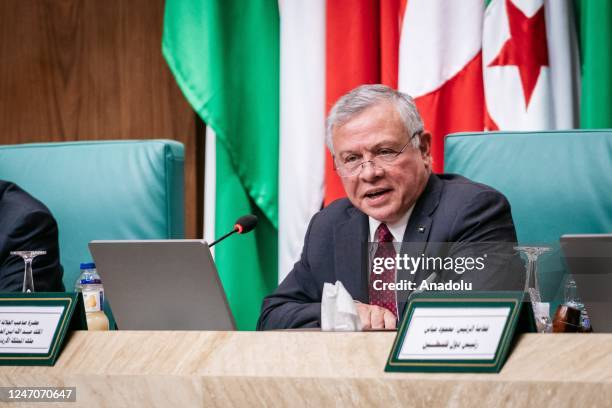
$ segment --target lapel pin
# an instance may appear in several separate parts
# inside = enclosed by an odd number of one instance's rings
[[[421,226],[418,228],[418,232],[420,233],[424,233],[425,231],[425,227]]]

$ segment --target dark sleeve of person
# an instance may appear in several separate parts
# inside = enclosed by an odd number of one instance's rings
[[[264,299],[260,316],[257,325],[257,330],[267,330],[316,327],[320,327],[321,309],[321,293],[318,288],[322,286],[314,277],[311,271],[309,259],[309,243],[316,215],[308,227],[300,260],[296,263],[291,271],[275,291]]]
[[[63,269],[59,260],[58,228],[56,222],[51,214],[42,210],[37,210],[28,213],[16,220],[6,239],[6,255],[0,267],[0,292],[20,292],[23,287],[23,282],[25,265],[23,259],[19,256],[10,255],[9,251],[28,250],[45,250],[47,255],[40,255],[33,260],[33,271],[34,287],[36,292],[55,291],[64,291],[64,286],[62,281]]]
[[[462,274],[450,271],[445,272],[444,280],[449,280],[471,282],[474,290],[523,290],[525,282],[525,274],[523,264],[519,255],[514,249],[517,242],[516,232],[511,213],[510,204],[504,195],[492,189],[479,192],[466,202],[456,218],[452,228],[453,243],[449,255],[454,258],[472,258],[483,257],[484,268],[480,269],[465,270]]]

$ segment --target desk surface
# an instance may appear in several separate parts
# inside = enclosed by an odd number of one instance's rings
[[[455,374],[385,373],[384,368],[395,333],[243,332],[74,332],[54,367],[0,367],[0,385],[8,386],[77,386],[77,404],[67,402],[65,406],[123,406],[130,405],[153,406],[329,406],[389,406],[404,405],[429,407],[444,406],[549,406],[554,407],[595,406],[612,407],[612,334],[585,334],[523,335],[500,374]]]

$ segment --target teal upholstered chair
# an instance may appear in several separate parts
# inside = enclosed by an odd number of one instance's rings
[[[448,135],[445,142],[445,172],[461,174],[473,180],[490,185],[504,193],[511,205],[519,242],[523,244],[551,244],[555,250],[551,255],[543,255],[541,260],[540,277],[544,299],[558,301],[563,297],[564,269],[559,250],[559,239],[562,234],[577,233],[608,233],[612,231],[612,130],[572,130],[570,131],[466,133]]]
[[[181,143],[168,140],[144,140],[140,141],[99,141],[29,144],[0,146],[0,178],[14,182],[47,205],[58,222],[61,262],[64,268],[64,283],[67,291],[71,291],[79,274],[79,263],[91,260],[88,244],[93,239],[160,239],[183,238],[184,234],[184,149]]]

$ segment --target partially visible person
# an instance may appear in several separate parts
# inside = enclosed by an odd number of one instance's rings
[[[32,266],[35,291],[41,292],[64,291],[64,286],[62,281],[63,269],[60,263],[57,223],[48,208],[42,203],[15,184],[4,180],[0,180],[0,292],[20,292],[23,286],[24,270],[24,260],[19,256],[10,255],[10,251],[27,250],[43,250],[47,253],[34,258]]]

